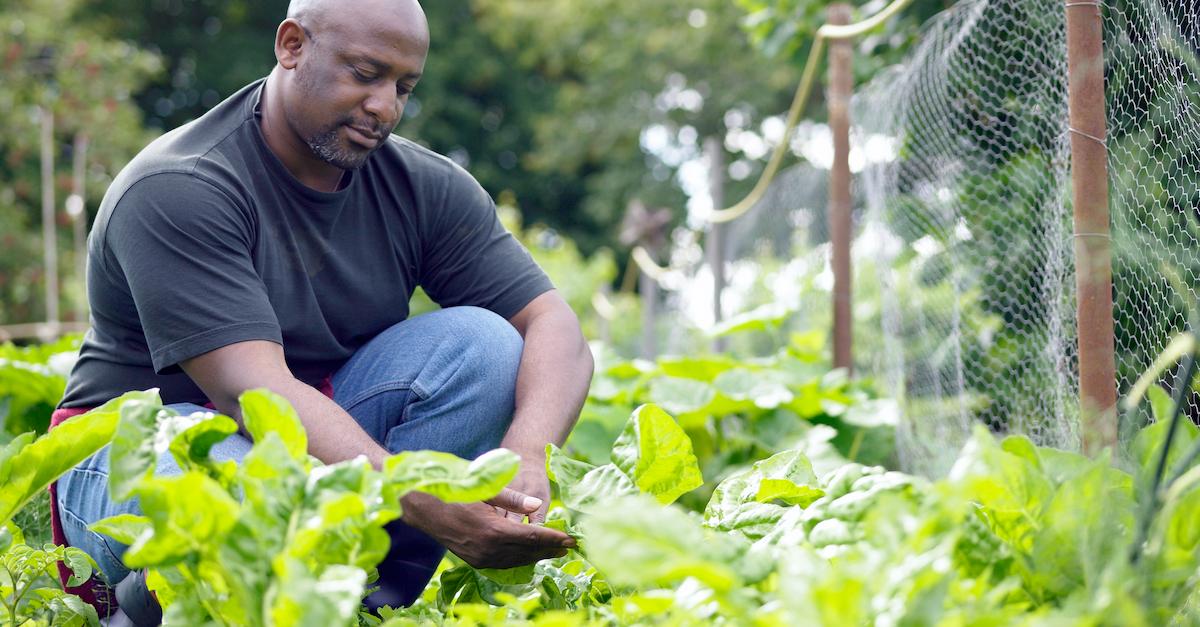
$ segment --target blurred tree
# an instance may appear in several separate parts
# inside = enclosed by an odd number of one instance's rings
[[[276,28],[286,13],[287,0],[250,1],[241,0],[83,0],[88,18],[110,36],[136,41],[162,56],[166,70],[136,93],[136,98],[150,126],[166,131],[198,117],[214,105],[248,83],[267,74],[274,63],[273,41]]]
[[[584,188],[577,179],[565,174],[530,171],[526,154],[531,144],[533,120],[552,103],[555,88],[535,72],[518,68],[509,54],[497,48],[476,26],[469,0],[442,0],[424,3],[432,34],[431,50],[425,73],[396,132],[449,156],[468,169],[495,198],[510,191],[528,220],[548,224],[581,241],[587,251],[607,241],[601,229],[569,209],[579,204]],[[88,0],[88,13],[112,35],[143,42],[163,55],[168,70],[136,97],[151,124],[166,131],[201,115],[213,105],[246,84],[269,73],[274,63],[272,44],[275,30],[286,14],[287,0],[252,2],[245,0]]]
[[[772,133],[761,126],[764,119],[785,111],[798,71],[781,60],[769,61],[756,51],[738,25],[746,14],[725,0],[692,0],[636,4],[614,0],[563,0],[514,3],[497,0],[476,0],[482,28],[524,68],[532,68],[556,85],[552,109],[535,121],[535,142],[529,164],[539,172],[572,173],[584,179],[587,193],[580,208],[586,217],[612,234],[630,200],[637,198],[648,205],[675,207],[679,216],[685,203],[682,184],[705,180],[700,159],[705,138],[716,137],[726,148],[727,171],[733,181],[727,188],[727,198],[735,198],[747,188],[766,153]],[[695,176],[680,173],[699,167]]]
[[[799,65],[806,61],[816,30],[825,23],[827,7],[833,2],[813,2],[809,0],[736,0],[736,4],[748,14],[742,25],[757,48],[770,58],[785,58]],[[913,0],[905,10],[871,33],[860,38],[857,43],[854,69],[857,81],[865,81],[876,75],[883,67],[900,62],[911,47],[918,42],[922,25],[930,18],[953,4],[955,0]],[[841,0],[856,7],[855,21],[874,15],[890,4],[892,0]]]
[[[11,0],[0,7],[0,158],[0,287],[0,324],[45,320],[42,289],[45,283],[41,261],[40,108],[48,108],[54,115],[53,153],[55,157],[54,187],[59,227],[59,251],[71,249],[70,217],[61,207],[72,190],[72,148],[78,133],[92,136],[85,163],[85,206],[94,210],[116,171],[149,139],[131,95],[159,68],[158,58],[129,44],[101,37],[87,20],[79,19],[77,0]],[[67,256],[60,265],[60,273],[66,280],[64,311],[67,317],[83,295],[81,277],[73,276],[74,259]]]

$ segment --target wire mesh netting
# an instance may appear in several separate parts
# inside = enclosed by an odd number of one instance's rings
[[[906,412],[898,437],[903,466],[932,474],[941,472],[976,421],[998,430],[1025,434],[1038,443],[1070,449],[1079,448],[1077,368],[1065,27],[1065,10],[1094,10],[1098,7],[1037,0],[964,0],[932,21],[910,60],[859,89],[854,114],[859,135],[892,137],[899,146],[895,160],[864,171],[858,183],[866,214],[861,229],[878,258],[883,334],[890,349],[863,356],[886,387],[904,396]],[[1196,297],[1198,267],[1196,198],[1199,180],[1196,9],[1144,1],[1103,5],[1106,59],[1118,390],[1123,393],[1186,322],[1188,303]],[[1126,416],[1125,429],[1137,426],[1146,416]],[[1176,275],[1187,293],[1180,294],[1171,277]]]
[[[851,169],[855,172],[856,229],[854,295],[856,369],[877,381],[882,393],[900,398],[905,411],[896,436],[901,465],[909,471],[943,474],[974,426],[981,423],[999,432],[1025,434],[1037,443],[1077,451],[1080,447],[1079,392],[1066,29],[1066,11],[1100,11],[1104,29],[1107,132],[1108,162],[1112,230],[1117,390],[1122,396],[1184,326],[1200,292],[1200,25],[1196,4],[1151,0],[1065,1],[1057,0],[960,0],[930,21],[909,58],[857,88],[852,107]],[[750,212],[726,226],[726,316],[769,301],[792,310],[794,328],[829,328],[831,276],[825,211],[831,139],[826,125],[803,122],[789,146],[803,161],[781,173]],[[665,308],[659,320],[661,352],[695,346],[691,329],[711,327],[712,281],[699,232],[681,229],[672,245]],[[1151,419],[1146,409],[1121,416],[1124,437]],[[1200,405],[1190,399],[1189,415],[1200,416]],[[1168,371],[1161,382],[1169,391],[1174,374]]]

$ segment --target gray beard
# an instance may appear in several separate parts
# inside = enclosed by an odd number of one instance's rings
[[[370,156],[370,152],[355,152],[340,146],[338,135],[339,126],[335,126],[329,130],[307,138],[306,142],[313,154],[323,161],[344,170],[352,170],[360,168]]]

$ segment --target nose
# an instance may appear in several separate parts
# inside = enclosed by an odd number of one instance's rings
[[[377,120],[379,125],[389,132],[394,128],[399,119],[403,104],[401,99],[397,97],[396,85],[391,83],[385,83],[370,92],[363,104],[365,111]]]

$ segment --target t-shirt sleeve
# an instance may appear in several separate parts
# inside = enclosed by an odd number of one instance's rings
[[[472,305],[488,309],[507,319],[516,314],[536,297],[555,287],[526,250],[500,222],[494,203],[485,190],[465,171],[454,168],[440,205],[429,209],[428,229],[423,229],[421,284],[430,297],[442,307]]]
[[[135,304],[156,374],[179,372],[178,363],[229,344],[251,340],[268,340],[282,344],[280,326],[252,260],[255,227],[247,209],[206,180],[184,173],[162,173],[146,177],[129,188],[110,214],[104,236],[105,263],[115,263],[123,276]]]

